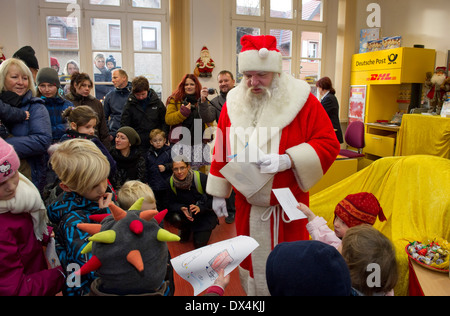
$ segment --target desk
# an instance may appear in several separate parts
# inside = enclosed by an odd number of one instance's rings
[[[409,264],[409,278],[410,276],[409,284],[409,288],[410,296],[450,296],[450,279],[448,273],[443,273],[430,270],[423,267],[408,258]]]
[[[371,155],[379,157],[385,157],[394,156],[396,143],[397,143],[397,137],[400,127],[393,124],[370,123],[366,123],[365,145],[364,152]]]
[[[423,154],[436,156],[446,158],[450,158],[450,118],[445,118],[438,116],[434,116],[418,114],[407,114],[403,115],[401,128],[398,137],[398,143],[396,149],[396,156],[420,155]]]

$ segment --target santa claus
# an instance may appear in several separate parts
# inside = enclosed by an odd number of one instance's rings
[[[446,73],[446,67],[437,67],[435,72],[431,78],[427,79],[425,83],[426,87],[430,89],[427,95],[427,97],[430,103],[430,107],[431,111],[440,114],[446,91],[445,90],[445,82],[447,78]]]
[[[240,153],[250,146],[259,148],[263,154],[255,163],[257,172],[273,175],[269,181],[257,189],[256,193],[249,194],[247,190],[239,190],[234,182],[233,184],[236,195],[236,234],[254,237],[260,245],[240,266],[241,283],[248,295],[269,295],[265,275],[265,268],[268,255],[277,243],[310,239],[305,226],[308,220],[289,221],[271,189],[289,188],[298,202],[309,204],[309,191],[322,177],[333,163],[340,149],[333,127],[323,107],[316,97],[311,94],[310,86],[304,81],[298,80],[282,71],[282,55],[277,49],[276,37],[270,36],[245,36],[241,39],[242,50],[239,56],[239,70],[244,76],[242,82],[234,89],[229,92],[218,123],[218,132],[206,191],[214,197],[213,208],[220,217],[226,215],[226,205],[225,200],[231,193],[232,185],[222,170],[227,164],[243,162],[230,162],[231,158]]]
[[[213,71],[215,67],[215,64],[213,60],[210,55],[208,48],[205,45],[202,49],[201,53],[201,57],[196,61],[196,66],[199,72],[199,76],[202,77],[211,77]]]

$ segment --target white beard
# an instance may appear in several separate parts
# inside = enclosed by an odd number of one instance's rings
[[[431,79],[431,83],[435,85],[437,84],[437,85],[441,86],[444,82],[446,79],[446,75],[444,74],[434,74]]]
[[[279,85],[280,80],[279,76],[275,74],[272,82],[270,87],[257,87],[263,90],[262,94],[252,94],[252,88],[249,88],[244,80],[240,83],[243,87],[245,94],[244,102],[242,108],[243,115],[247,115],[248,118],[252,127],[256,126],[260,119],[261,114],[266,107],[277,107],[281,106],[280,97],[281,95]]]

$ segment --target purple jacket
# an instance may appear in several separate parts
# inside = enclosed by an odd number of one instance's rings
[[[22,214],[13,214],[9,212],[0,214],[0,222],[2,227],[0,231],[0,296],[53,296],[60,292],[65,282],[61,267],[49,269],[47,263],[44,253],[42,243],[37,240],[34,233],[32,219],[28,213]]]

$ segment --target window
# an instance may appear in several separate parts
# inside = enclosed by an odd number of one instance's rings
[[[45,40],[49,58],[49,65],[57,60],[60,66],[59,73],[63,85],[69,82],[71,73],[75,70],[88,73],[94,82],[93,94],[100,99],[112,88],[111,71],[115,68],[122,68],[127,72],[130,81],[137,76],[145,76],[149,81],[152,88],[162,97],[166,97],[171,93],[170,80],[169,28],[167,18],[169,0],[40,0],[40,16],[45,19],[46,35]]]
[[[241,49],[240,40],[244,34],[269,34],[276,37],[278,46],[283,58],[283,71],[297,77],[308,81],[314,87],[315,81],[321,77],[321,73],[323,58],[322,54],[326,25],[324,21],[324,0],[233,0],[232,23],[236,44],[236,49],[233,54],[236,58],[236,77],[239,82],[242,75],[238,73],[238,55]]]

